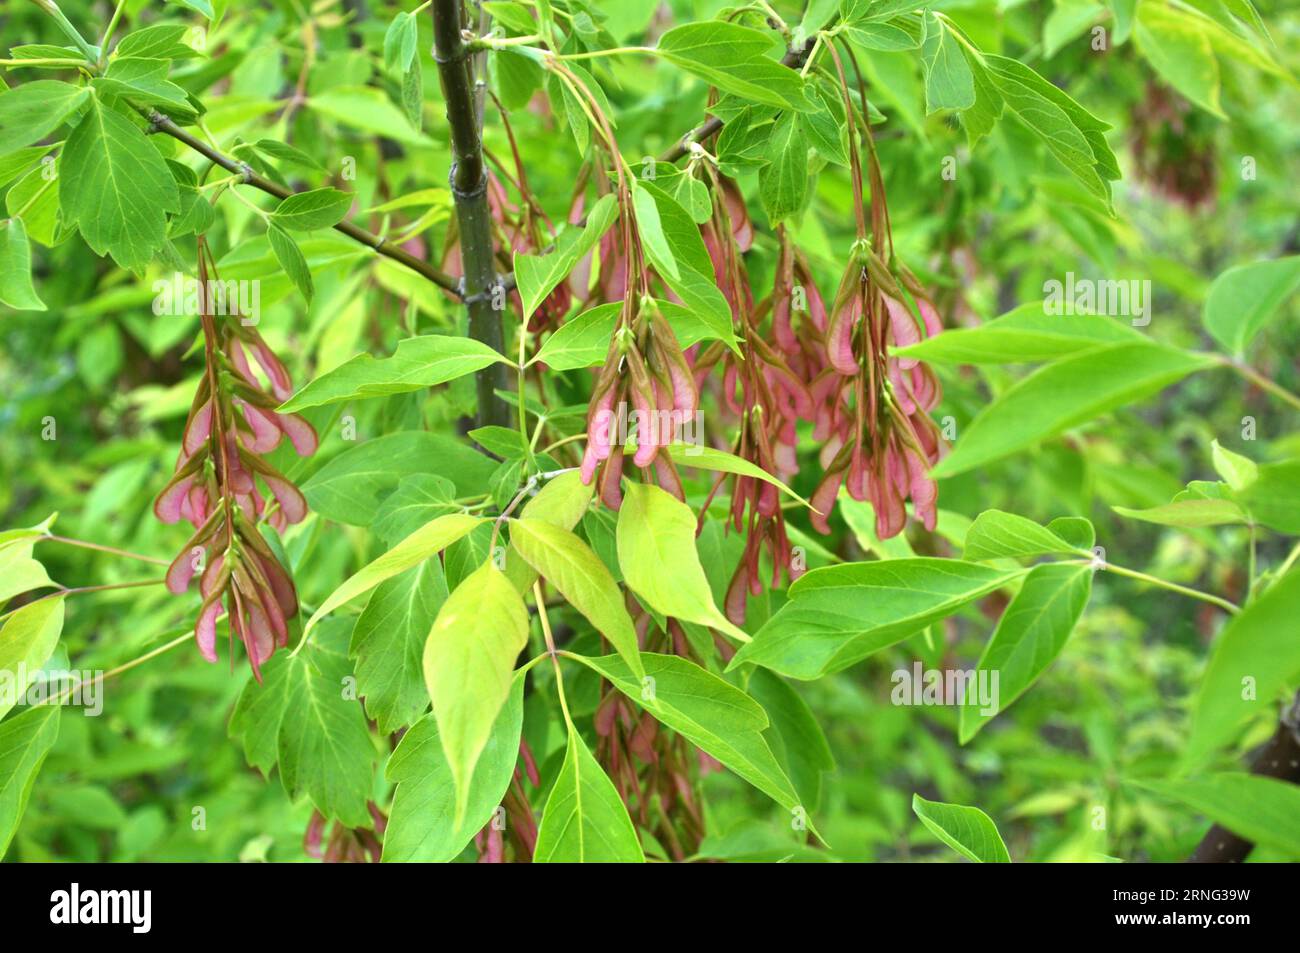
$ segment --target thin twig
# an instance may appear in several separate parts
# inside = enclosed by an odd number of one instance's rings
[[[257,174],[247,165],[227,156],[192,135],[158,112],[152,112],[147,114],[153,129],[181,142],[227,171],[239,174],[244,183],[283,200],[295,192]],[[455,279],[399,247],[348,221],[335,224],[334,229],[367,246],[377,253],[402,264],[454,295],[461,297],[459,286]]]

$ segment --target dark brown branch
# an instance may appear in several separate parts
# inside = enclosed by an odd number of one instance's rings
[[[469,336],[503,354],[504,348],[505,293],[495,273],[490,213],[487,200],[487,169],[484,161],[478,112],[470,70],[470,50],[462,37],[462,12],[460,0],[434,0],[432,7],[434,51],[450,129],[452,152],[450,183],[457,217],[463,274],[463,295],[468,312]],[[509,407],[496,393],[507,388],[505,364],[497,363],[476,373],[479,427],[489,424],[509,425]]]
[[[719,131],[724,124],[722,119],[716,116],[712,116],[703,123],[683,136],[670,148],[659,157],[660,161],[674,162],[684,156],[688,151],[691,143],[700,142]],[[781,60],[782,64],[793,69],[801,69],[812,50],[812,44],[806,42],[802,50],[789,50]]]
[[[256,174],[248,165],[226,156],[178,126],[161,113],[153,112],[148,117],[153,129],[166,134],[183,143],[227,171],[242,175],[245,183],[282,200],[293,194],[292,190]],[[460,293],[456,280],[402,249],[348,221],[342,221],[334,229],[369,247],[377,253],[403,264],[445,290],[459,297]]]
[[[1300,693],[1281,717],[1276,732],[1254,758],[1251,769],[1252,774],[1272,778],[1300,785]],[[1253,843],[1216,824],[1210,829],[1189,859],[1189,863],[1234,863],[1244,861],[1254,847]]]

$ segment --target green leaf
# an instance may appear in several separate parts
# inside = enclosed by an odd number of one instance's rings
[[[611,336],[624,303],[620,301],[596,306],[569,320],[549,336],[529,363],[543,362],[552,370],[561,371],[600,365],[608,355]]]
[[[984,812],[974,807],[928,801],[917,794],[913,798],[912,807],[915,814],[929,830],[945,844],[970,860],[977,862],[1010,863],[1010,855],[994,823]]]
[[[811,503],[769,472],[734,454],[704,445],[674,443],[664,449],[676,465],[747,476],[771,484],[793,499],[812,509]]]
[[[322,188],[293,194],[282,200],[271,214],[269,221],[283,229],[305,231],[331,227],[344,219],[347,215],[355,198],[354,194],[331,188]]]
[[[926,13],[909,13],[884,19],[860,21],[846,24],[844,35],[857,46],[867,51],[898,51],[916,49],[924,44],[928,36]],[[943,59],[948,52],[941,49],[935,51],[936,60]],[[958,44],[957,55],[961,56],[962,52]],[[950,38],[948,44],[956,44]]]
[[[37,294],[32,283],[30,248],[23,219],[14,217],[7,220],[0,228],[0,303],[16,310],[46,310],[46,306]]]
[[[1250,518],[1238,503],[1227,499],[1197,499],[1189,498],[1145,509],[1133,509],[1117,506],[1113,507],[1114,511],[1123,516],[1154,524],[1187,528],[1195,528],[1218,525],[1247,524]]]
[[[1289,534],[1300,534],[1300,460],[1258,466],[1258,478],[1242,495],[1242,501],[1256,521],[1272,529]]]
[[[487,451],[506,460],[526,460],[530,454],[529,441],[516,429],[495,425],[490,425],[470,430],[467,434],[472,440]]]
[[[710,626],[743,642],[749,641],[749,636],[730,622],[716,606],[695,546],[696,517],[688,506],[657,486],[634,483],[629,485],[618,518],[616,535],[619,566],[626,582],[649,606],[662,615]]]
[[[1059,51],[1079,38],[1104,17],[1105,9],[1102,5],[1084,0],[1074,0],[1055,5],[1043,24],[1042,36],[1045,59],[1051,59]]]
[[[1048,314],[1043,302],[1030,302],[972,329],[951,329],[908,347],[893,349],[892,353],[929,362],[969,364],[1009,364],[1051,361],[1105,344],[1138,343],[1148,340],[1131,327],[1107,317],[1081,314]]]
[[[428,708],[429,700],[424,684],[422,661],[424,644],[431,626],[448,593],[442,566],[438,559],[430,558],[379,584],[353,627],[349,653],[355,663],[358,692],[364,699],[367,715],[376,722],[381,733],[389,734],[413,723]]]
[[[38,141],[54,131],[88,99],[90,89],[52,80],[38,80],[21,84],[0,94],[0,155],[9,154]]]
[[[799,113],[788,111],[783,113],[772,128],[767,147],[767,164],[761,168],[759,178],[760,198],[770,222],[775,225],[790,217],[801,209],[807,196],[809,184],[808,152],[809,145]]]
[[[777,759],[783,766],[801,802],[810,813],[815,812],[821,803],[822,775],[835,770],[835,762],[825,735],[808,705],[795,689],[775,674],[765,669],[757,668],[752,673],[746,686],[751,696],[764,708],[770,723],[764,735]]]
[[[989,134],[1005,112],[1005,103],[982,56],[971,49],[963,47],[962,52],[971,70],[975,97],[975,103],[961,114],[961,122],[967,133],[968,145],[972,148],[985,136]]]
[[[963,110],[975,104],[976,96],[972,71],[959,41],[943,21],[931,14],[929,28],[925,33],[921,56],[924,67],[927,114],[946,109]]]
[[[1138,4],[1134,33],[1135,38],[1143,54],[1161,77],[1188,99],[1219,118],[1226,119],[1220,103],[1220,85],[1219,68],[1208,33],[1199,19],[1160,3],[1146,2]]]
[[[644,862],[644,855],[624,802],[612,782],[592,755],[574,727],[570,724],[565,759],[545,805],[538,833],[533,859],[535,863],[585,863]]]
[[[465,579],[446,599],[428,635],[423,657],[425,681],[456,790],[454,822],[459,827],[468,811],[471,779],[498,715],[509,695],[515,659],[527,643],[529,620],[523,600],[501,571],[490,560]]]
[[[964,561],[926,557],[844,564],[811,570],[790,586],[790,598],[734,657],[730,669],[752,662],[793,678],[813,679],[845,668],[879,650],[902,640],[1023,574],[1025,570],[1002,570]]]
[[[765,56],[774,44],[773,38],[759,30],[714,20],[678,26],[663,34],[658,43],[659,54],[676,65],[702,78],[722,91],[777,108],[806,109],[809,105],[804,95],[802,79],[798,73]]]
[[[309,304],[314,294],[313,280],[305,258],[297,243],[289,233],[273,222],[268,222],[267,237],[277,262]]]
[[[433,556],[484,522],[484,518],[462,513],[452,513],[434,519],[405,538],[391,549],[368,564],[350,577],[324,600],[304,628],[304,638],[324,616],[386,580]]]
[[[391,22],[386,32],[383,45],[383,58],[386,69],[405,72],[416,58],[418,38],[418,22],[412,14],[406,11],[399,11]]]
[[[843,105],[830,90],[815,85],[809,93],[815,109],[799,115],[800,126],[809,144],[825,159],[843,166],[849,166],[848,154],[844,144],[846,125],[843,120]],[[805,160],[805,174],[807,169]]]
[[[518,35],[533,35],[537,29],[537,24],[528,8],[523,5],[512,0],[485,0],[482,7],[492,18]]]
[[[9,615],[0,628],[0,674],[8,690],[0,693],[0,718],[4,717],[25,694],[27,689],[37,678],[39,672],[53,653],[63,629],[65,606],[62,594],[36,600],[19,608]]]
[[[279,408],[280,413],[297,412],[305,408],[361,399],[419,391],[469,374],[506,359],[487,345],[471,338],[437,334],[400,340],[393,355],[388,358],[377,358],[367,353],[360,354],[309,382]]]
[[[967,532],[963,554],[963,559],[980,561],[1004,557],[1023,557],[1050,554],[1076,554],[1078,548],[1052,531],[1027,518],[999,510],[986,510],[977,517]]]
[[[182,41],[191,28],[182,24],[157,24],[133,32],[122,38],[114,52],[114,57],[128,57],[174,59],[188,59],[199,55],[194,49]]]
[[[375,751],[362,709],[348,685],[353,672],[346,653],[347,635],[345,626],[331,626],[298,654],[276,653],[261,668],[262,681],[249,678],[236,704],[229,725],[230,736],[241,740],[249,763],[266,773],[278,763],[283,787],[291,798],[307,795],[320,812],[353,828],[371,823],[367,803],[371,795]]]
[[[42,563],[31,556],[33,546],[31,541],[6,546],[0,550],[0,605],[19,593],[55,585]]]
[[[4,856],[23,815],[34,783],[46,756],[57,738],[61,705],[47,704],[32,707],[13,717],[0,722],[0,857]]]
[[[675,266],[678,270],[676,274],[665,271],[667,264],[652,260],[661,276],[682,302],[684,312],[693,316],[709,328],[710,336],[725,341],[734,349],[735,345],[730,305],[717,286],[712,264],[700,234],[699,228],[689,214],[678,202],[657,186],[648,182],[637,182],[637,191],[653,196],[657,207],[660,227]],[[660,308],[676,329],[679,323],[666,307]]]
[[[5,207],[10,217],[21,217],[29,240],[50,247],[60,243],[70,232],[60,215],[60,195],[58,166],[43,164],[33,168],[9,188],[5,196]]]
[[[432,713],[419,721],[402,738],[387,767],[387,779],[397,785],[384,838],[382,861],[387,862],[447,862],[455,859],[472,839],[492,818],[509,785],[518,759],[523,713],[523,675],[516,675],[508,700],[496,718],[473,774],[463,821],[458,826],[452,822],[456,807],[455,784]]]
[[[619,656],[574,657],[609,680],[621,692],[669,728],[673,729],[786,809],[806,808],[776,760],[763,735],[769,723],[764,709],[744,692],[685,658],[644,652],[645,679],[636,679]]]
[[[578,536],[569,530],[545,521],[522,518],[511,524],[511,543],[523,558],[541,575],[610,642],[639,678],[643,674],[636,633],[618,585],[604,564]]]
[[[1005,610],[977,665],[973,686],[994,684],[992,706],[986,707],[973,691],[968,693],[960,712],[959,739],[964,745],[995,716],[1009,707],[1045,671],[1060,652],[1087,604],[1091,590],[1093,570],[1089,565],[1045,564],[1031,568],[1018,593]]]
[[[572,530],[587,511],[594,487],[583,483],[579,471],[572,470],[561,474],[545,484],[520,512],[520,518],[546,522],[566,530]],[[507,548],[505,572],[521,595],[528,595],[539,575],[512,546]]]
[[[612,193],[601,198],[591,209],[587,216],[586,228],[565,230],[558,238],[554,252],[541,256],[516,253],[514,259],[516,283],[523,305],[523,319],[527,321],[554,288],[568,277],[581,259],[591,251],[618,216],[618,204]]]
[[[84,239],[97,255],[110,254],[122,268],[138,269],[149,261],[166,240],[166,213],[180,211],[179,189],[163,158],[137,126],[95,99],[67,140],[60,161],[60,205],[65,222],[78,226]]]
[[[680,274],[677,262],[663,230],[659,209],[654,197],[634,179],[632,191],[638,234],[650,259],[666,281],[680,280]]]
[[[1212,356],[1187,352],[1155,344],[1136,343],[1100,347],[1044,366],[1007,389],[977,415],[957,441],[953,451],[931,471],[934,477],[946,477],[978,467],[1055,436],[1114,409],[1149,396],[1194,372],[1214,365]]]
[[[455,502],[456,488],[450,481],[436,475],[419,473],[404,477],[394,492],[380,505],[371,528],[374,534],[390,546],[404,538],[438,516],[463,509]]]
[[[428,146],[432,140],[414,128],[405,115],[377,88],[360,86],[337,86],[310,97],[307,102],[309,108],[322,115],[365,132],[380,135],[408,145]]]
[[[1048,149],[1085,187],[1110,206],[1110,190],[1106,180],[1119,177],[1118,166],[1103,134],[1109,126],[1092,116],[1063,91],[1017,60],[985,53],[983,58],[991,79],[1007,108],[1044,142]]]
[[[37,164],[50,150],[53,146],[43,145],[37,145],[0,155],[0,186],[6,185],[36,169]]]
[[[1300,859],[1300,787],[1277,778],[1234,772],[1224,772],[1197,778],[1132,782],[1137,786],[1179,802],[1243,838],[1279,851],[1294,859]]]
[[[1292,572],[1281,578],[1229,622],[1217,638],[1192,708],[1191,725],[1184,750],[1185,765],[1197,766],[1237,735],[1243,724],[1260,713],[1274,711],[1277,699],[1300,678],[1300,640],[1295,639],[1295,620],[1300,617],[1300,572]]]
[[[210,0],[166,0],[201,14],[210,21],[216,17]]]
[[[1258,467],[1255,462],[1246,457],[1226,449],[1216,439],[1211,442],[1212,457],[1215,470],[1231,488],[1235,492],[1240,493],[1245,491],[1258,480],[1259,472]]]
[[[256,151],[274,160],[288,163],[319,172],[325,172],[324,167],[314,158],[301,150],[282,142],[273,139],[263,138],[252,144]],[[370,209],[375,212],[380,209]]]
[[[1257,262],[1228,269],[1216,277],[1210,287],[1204,306],[1203,321],[1210,334],[1227,350],[1237,355],[1243,354],[1255,336],[1279,314],[1283,302],[1300,287],[1300,255],[1284,258]]]
[[[191,119],[198,113],[182,87],[168,80],[170,61],[166,59],[133,57],[114,57],[103,76],[92,81],[95,91],[109,100],[124,96],[132,106],[145,105],[152,106],[167,114],[185,119]]]
[[[411,126],[417,130],[423,130],[423,79],[421,61],[417,58],[412,61],[411,65],[403,75],[401,89],[401,103],[404,114]]]
[[[489,67],[492,71],[499,97],[506,108],[513,111],[525,108],[542,86],[545,79],[543,68],[533,59],[509,49],[500,49],[493,52],[489,60]]]
[[[375,518],[381,503],[405,477],[417,474],[436,473],[450,480],[455,486],[458,497],[480,492],[494,469],[493,461],[453,438],[421,431],[400,431],[365,441],[333,458],[301,485],[311,509],[324,518],[354,525],[369,526]]]

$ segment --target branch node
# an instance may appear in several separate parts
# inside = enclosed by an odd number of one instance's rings
[[[470,189],[462,189],[457,184],[457,174],[459,163],[453,161],[449,176],[449,183],[452,194],[456,200],[471,201],[477,199],[486,194],[488,179],[485,171],[476,185]]]
[[[463,304],[470,306],[480,302],[485,301],[492,297],[498,288],[505,289],[505,283],[502,278],[498,276],[486,287],[481,291],[473,295],[468,296],[464,295],[464,279],[460,279],[459,286]]]

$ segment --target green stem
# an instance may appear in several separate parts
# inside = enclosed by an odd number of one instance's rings
[[[293,194],[292,190],[256,174],[250,167],[220,152],[214,144],[210,145],[192,135],[158,112],[141,109],[142,113],[149,119],[153,129],[175,139],[206,158],[216,166],[240,176],[245,184],[282,200]],[[363,244],[378,254],[396,261],[452,294],[459,294],[455,280],[401,248],[361,228],[350,221],[345,220],[335,225],[334,229]],[[197,126],[211,142],[214,138],[201,121]]]
[[[563,61],[592,59],[611,56],[640,53],[655,55],[659,52],[656,48],[640,46],[630,46],[626,47],[618,47],[606,49],[564,54],[547,54],[557,59]],[[546,52],[539,50],[536,52],[541,53]]]
[[[80,60],[68,58],[33,58],[31,59],[0,59],[0,65],[13,68],[47,66],[58,66],[77,67],[86,65],[84,60]]]
[[[188,631],[171,641],[138,657],[104,673],[98,679],[101,683],[117,676],[167,652],[193,638],[193,633]],[[59,703],[71,696],[82,683],[79,682],[60,695],[48,698],[39,703],[40,705]]]
[[[119,0],[115,8],[109,23],[100,41],[100,52],[99,61],[102,66],[107,54],[108,45],[119,22],[123,12],[126,0]]]
[[[1240,607],[1233,603],[1211,594],[1187,587],[1138,571],[1103,561],[1100,568],[1111,571],[1117,574],[1145,582],[1195,599],[1213,604],[1234,615],[1241,612]]]
[[[533,587],[539,618],[548,652],[552,660],[555,672],[558,695],[563,715],[569,730],[575,730],[568,706],[564,688],[562,670],[549,621],[539,579]]]
[[[1247,605],[1252,601],[1255,587],[1257,570],[1257,528],[1253,522],[1249,526],[1248,569],[1248,584],[1246,600]]]
[[[53,0],[34,0],[34,2],[53,18],[61,29],[73,42],[88,60],[93,63],[98,62],[100,54],[100,50],[91,45],[68,19]]]
[[[21,606],[10,609],[0,615],[0,622],[26,607],[46,600],[78,594],[160,585],[165,583],[166,579],[152,579],[136,581],[69,588],[60,588],[37,598]]]
[[[1300,410],[1300,397],[1277,384],[1254,369],[1244,362],[1225,357],[1219,355],[1219,360],[1222,365],[1230,368],[1251,383],[1295,408]]]
[[[170,562],[165,559],[157,558],[91,542],[50,534],[38,538],[37,542],[44,541],[54,542],[97,551],[162,566],[169,566]]]
[[[1297,543],[1277,571],[1276,577],[1280,578],[1288,572],[1300,557],[1300,543]]]

